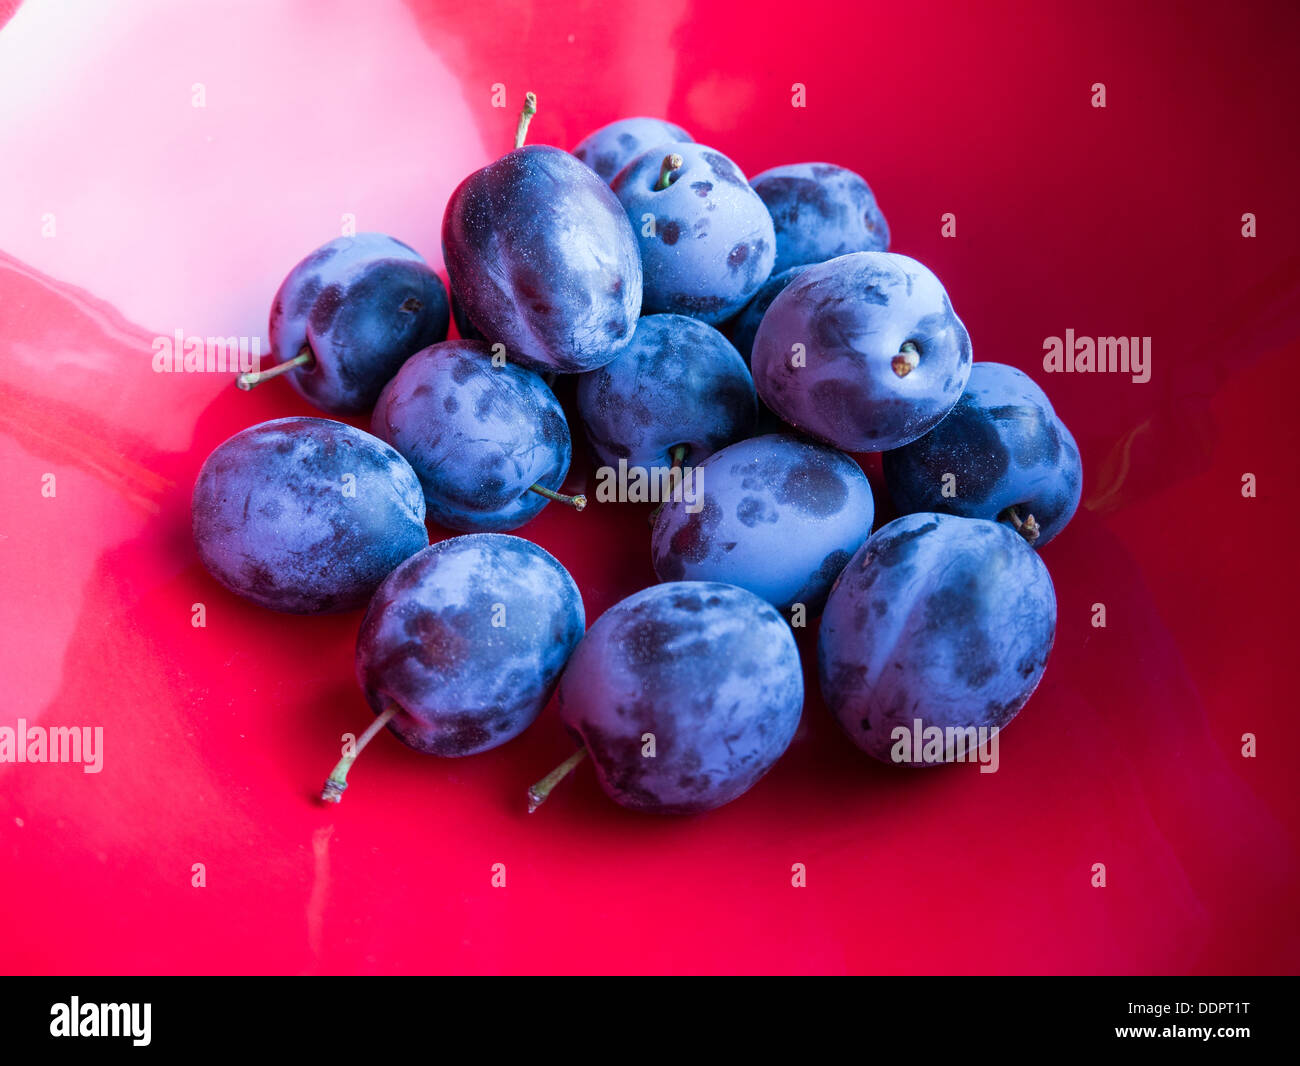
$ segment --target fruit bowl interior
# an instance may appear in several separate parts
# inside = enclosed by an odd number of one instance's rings
[[[771,6],[537,3],[315,5],[129,2],[61,13],[58,4],[0,2],[0,278],[0,665],[7,689],[0,725],[102,726],[102,766],[0,764],[0,908],[21,915],[0,943],[0,970],[51,973],[1026,972],[1210,973],[1295,971],[1299,811],[1289,759],[1300,737],[1280,665],[1294,612],[1292,467],[1298,442],[1289,384],[1300,353],[1294,176],[1270,151],[1297,104],[1288,49],[1298,17],[1287,5],[1175,8],[816,4],[793,13]],[[1042,551],[1059,601],[1057,640],[1040,688],[1003,736],[998,773],[967,765],[917,772],[876,763],[846,740],[817,694],[815,623],[796,633],[808,697],[790,750],[748,794],[708,815],[660,819],[615,807],[581,768],[530,816],[524,791],[573,750],[552,703],[518,740],[468,759],[429,758],[381,734],[354,768],[345,804],[315,802],[341,741],[373,720],[353,674],[360,614],[278,616],[225,592],[199,564],[190,535],[190,497],[201,462],[225,438],[261,420],[319,413],[281,382],[240,393],[228,374],[155,372],[157,346],[205,336],[266,339],[269,302],[288,266],[347,226],[397,235],[442,271],[442,210],[462,177],[509,150],[525,90],[540,100],[528,140],[569,150],[590,130],[624,115],[662,115],[728,155],[748,176],[787,162],[832,161],[865,175],[890,223],[892,245],[941,277],[981,359],[1017,366],[1047,391],[1083,453],[1083,500],[1072,523]],[[551,505],[519,532],[563,562],[581,589],[588,623],[654,578],[646,504],[592,504],[582,513]],[[1045,350],[1068,336],[1150,338],[1151,377],[1044,371]],[[577,433],[566,491],[593,494],[593,464]],[[862,453],[880,524],[893,516],[877,456]]]

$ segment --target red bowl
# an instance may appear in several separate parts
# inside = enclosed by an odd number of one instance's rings
[[[1300,21],[1294,4],[1051,7],[936,5],[585,4],[250,5],[206,3],[0,6],[0,495],[0,726],[103,727],[100,773],[75,764],[0,763],[0,970],[37,973],[644,972],[1294,972],[1300,816],[1292,762],[1300,741],[1288,669],[1296,625],[1294,368],[1300,360],[1292,43]],[[345,223],[398,235],[438,264],[442,205],[464,175],[510,147],[516,107],[530,88],[541,101],[530,139],[570,147],[592,128],[626,114],[665,115],[754,173],[787,161],[836,161],[868,177],[903,251],[943,278],[981,358],[1016,364],[1044,386],[1084,451],[1085,499],[1071,526],[1043,551],[1059,593],[1059,636],[1041,688],[1002,739],[998,773],[963,766],[916,774],[873,763],[838,733],[809,677],[804,721],[788,754],[750,793],[717,813],[677,820],[636,815],[608,803],[585,766],[531,817],[523,791],[571,750],[553,707],[517,742],[462,762],[423,757],[382,735],[357,764],[345,803],[328,809],[313,800],[347,733],[372,720],[352,676],[358,615],[282,618],[228,595],[200,567],[189,539],[189,495],[201,460],[226,436],[259,420],[313,412],[283,383],[240,394],[220,373],[155,373],[154,346],[175,335],[264,337],[270,299],[286,269]],[[652,580],[645,506],[548,507],[524,532],[571,568],[591,618]],[[1044,372],[1044,342],[1065,335],[1151,337],[1151,377]],[[799,636],[806,663],[816,650],[813,628]],[[570,488],[591,474],[580,458]]]

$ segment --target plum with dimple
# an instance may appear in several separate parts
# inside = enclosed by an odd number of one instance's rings
[[[676,141],[647,150],[627,164],[610,184],[635,228],[643,264],[645,311],[690,315],[715,326],[735,314],[770,276],[775,256],[775,234],[771,216],[738,167],[724,155],[705,145]]]
[[[680,582],[649,587],[623,600],[600,616],[579,644],[561,678],[558,700],[563,722],[591,754],[601,787],[612,800],[627,807],[668,815],[711,810],[733,800],[753,786],[786,750],[799,724],[803,698],[802,669],[791,629],[772,606],[742,588],[711,582]],[[647,755],[647,734],[653,734],[653,755]]]
[[[855,252],[807,268],[776,296],[761,321],[754,342],[751,367],[760,398],[785,422],[809,435],[850,452],[875,452],[900,447],[932,429],[958,401],[969,377],[972,357],[970,339],[938,278],[924,265],[909,257],[885,252]]]
[[[684,315],[658,314],[641,317],[628,349],[606,366],[578,377],[577,404],[590,444],[599,461],[612,467],[622,458],[630,466],[649,468],[671,465],[673,449],[684,444],[683,461],[695,465],[722,447],[750,434],[754,428],[757,403],[751,376],[735,348],[713,327]]]
[[[883,470],[887,486],[899,513],[930,511],[1011,522],[1037,548],[1047,543],[1061,531],[1075,512],[1081,495],[1082,467],[1078,446],[1041,388],[1020,370],[1003,364],[982,362],[974,364],[966,388],[956,406],[935,428],[913,442],[883,455]]]
[[[631,224],[611,190],[591,169],[570,153],[550,146],[521,144],[535,101],[530,93],[514,150],[466,178],[452,194],[445,211],[442,230],[444,256],[452,286],[463,314],[489,342],[505,344],[510,359],[536,370],[575,373],[596,369],[615,358],[629,343],[642,303],[642,266]]]
[[[364,605],[379,584],[398,564],[427,545],[425,503],[416,474],[398,451],[366,432],[328,419],[295,417],[269,421],[239,432],[218,446],[202,465],[192,496],[192,532],[200,559],[211,574],[233,592],[273,610],[294,613],[318,613],[349,610]]]
[[[383,387],[411,354],[446,338],[449,325],[448,296],[441,280],[412,248],[382,233],[363,233],[330,241],[303,259],[285,278],[274,298],[269,323],[270,350],[281,364],[305,354],[305,362],[284,374],[299,393],[318,408],[329,413],[354,414],[370,411]],[[250,385],[263,375],[252,374]]]
[[[754,177],[750,183],[772,214],[776,235],[776,259],[773,272],[781,272],[793,266],[822,262],[851,252],[887,250],[890,242],[889,227],[867,182],[854,171],[824,162],[774,167]]]
[[[421,482],[430,518],[451,529],[472,532],[497,532],[517,528],[533,518],[548,501],[530,488],[558,490],[567,473],[572,455],[569,429],[559,402],[540,376],[508,361],[495,365],[486,342],[453,340],[432,346],[412,357],[382,393],[373,414],[372,431],[407,458]]]
[[[810,617],[820,612],[833,580],[870,533],[875,510],[870,484],[857,463],[840,451],[783,433],[745,440],[718,451],[693,471],[702,489],[694,514],[686,496],[666,503],[657,518],[652,537],[652,558],[657,575],[664,581],[693,580],[721,581],[745,588],[787,613],[798,602]]]
[[[1026,702],[1042,678],[1055,635],[1057,605],[1051,578],[1039,555],[1010,527],[993,521],[920,512],[900,518],[880,528],[849,561],[832,588],[822,617],[818,646],[819,685],[826,704],[852,742],[881,761],[917,766],[933,764],[921,751],[900,747],[899,729],[914,738],[918,719],[923,732],[933,727],[954,733],[941,761],[971,758],[979,728],[1001,730]]]
[[[612,122],[588,135],[573,150],[573,154],[598,174],[608,184],[626,164],[644,151],[669,142],[690,142],[694,139],[680,127],[661,119],[645,117],[630,117]]]
[[[549,553],[526,539],[498,534],[478,534],[450,538],[428,547],[399,566],[378,588],[362,622],[356,649],[357,680],[376,715],[396,707],[387,727],[409,746],[422,752],[448,757],[471,755],[499,746],[525,730],[544,708],[567,660],[584,633],[585,617],[581,595],[569,572]]]

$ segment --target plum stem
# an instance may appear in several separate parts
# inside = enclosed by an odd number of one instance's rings
[[[281,375],[300,366],[309,366],[314,360],[313,352],[308,345],[304,345],[293,358],[263,370],[241,373],[236,380],[237,387],[247,392],[262,382]]]
[[[900,348],[899,354],[893,357],[891,366],[896,375],[901,378],[908,376],[916,367],[919,363],[919,349],[913,341],[906,341]]]
[[[669,493],[675,491],[680,479],[680,472],[689,448],[687,444],[679,443],[670,450],[671,465],[670,469],[673,473]],[[661,511],[668,500],[662,500],[652,511],[649,516],[649,524],[653,528]]]
[[[661,169],[657,180],[653,188],[654,191],[662,191],[667,189],[671,183],[670,176],[684,166],[684,159],[680,154],[674,153],[665,157],[661,164]]]
[[[585,509],[588,501],[584,494],[568,495],[556,492],[539,484],[530,485],[529,490],[549,500],[566,504],[579,512]]]
[[[530,91],[525,94],[525,102],[521,111],[517,126],[515,138],[515,149],[523,148],[530,123],[537,110],[537,99],[535,94]]]
[[[332,771],[322,790],[320,798],[324,802],[337,804],[348,786],[346,778],[349,770],[357,757],[374,736],[378,734],[399,711],[398,705],[390,701],[385,708],[355,742],[350,754],[344,754]]]
[[[1031,545],[1038,539],[1041,530],[1033,514],[1027,514],[1023,522],[1019,517],[1016,507],[1012,506],[1002,513],[1010,522],[1015,530]]]
[[[588,753],[585,746],[580,748],[547,775],[528,789],[528,813],[534,813],[545,802],[553,788],[573,771]]]

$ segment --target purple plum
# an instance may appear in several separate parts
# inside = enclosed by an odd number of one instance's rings
[[[269,609],[293,613],[318,613],[350,610],[364,605],[384,578],[404,560],[428,545],[424,500],[416,474],[396,450],[362,430],[328,419],[295,417],[269,421],[238,432],[215,449],[201,467],[192,498],[192,532],[199,556],[206,569],[229,590]]]
[[[651,586],[623,600],[601,615],[578,645],[561,679],[558,699],[563,723],[591,755],[602,790],[621,806],[662,814],[687,814],[714,809],[739,797],[764,775],[787,748],[798,726],[803,702],[802,669],[791,629],[769,604],[743,589],[713,582],[682,582]],[[530,807],[535,809],[558,778],[578,761],[581,752],[530,791]]]
[[[1051,578],[1039,555],[1010,527],[986,520],[920,513],[897,519],[878,530],[849,561],[831,591],[822,618],[818,649],[820,686],[826,705],[855,744],[881,761],[917,766],[970,758],[981,731],[1001,730],[1023,705],[1041,680],[1054,639],[1057,609]],[[942,749],[932,757],[913,741],[930,729],[942,730]]]
[[[329,413],[356,414],[371,410],[382,388],[411,354],[447,337],[449,324],[448,296],[441,280],[412,248],[382,233],[363,233],[330,241],[298,263],[281,284],[272,304],[269,327],[271,350],[278,362],[273,368],[239,375],[239,387],[247,389],[266,379],[284,374],[295,390],[316,407]]]
[[[377,719],[333,771],[321,795],[324,800],[337,803],[347,785],[347,773],[360,750],[384,726],[415,751],[445,757],[469,756],[500,746],[523,732],[537,717],[549,699],[565,663],[584,633],[585,615],[580,592],[566,569],[546,551],[526,540],[497,533],[453,537],[426,548],[397,568],[375,593],[361,625],[356,647],[356,677]]]
[[[578,378],[577,406],[596,458],[609,467],[624,459],[629,466],[666,467],[672,464],[673,451],[684,444],[678,459],[695,465],[720,448],[750,434],[754,427],[757,403],[751,376],[734,347],[716,329],[700,321],[680,315],[658,314],[640,318],[629,347],[612,363]]]
[[[497,366],[486,342],[450,340],[424,350],[410,359],[381,395],[373,414],[372,431],[407,458],[422,484],[430,519],[451,529],[473,532],[497,532],[517,528],[532,519],[550,499],[559,499],[581,510],[586,498],[560,496],[557,492],[567,473],[571,457],[570,433],[562,410],[552,391],[536,373],[504,360]]]
[[[781,272],[793,266],[819,263],[855,251],[887,251],[890,240],[889,228],[866,181],[853,171],[827,163],[809,163],[775,167],[754,177],[750,183],[771,212],[776,232],[776,260],[773,272]]]
[[[899,513],[938,512],[1009,522],[1036,548],[1051,541],[1067,524],[1078,506],[1082,484],[1082,464],[1074,437],[1056,415],[1045,393],[1022,371],[1000,363],[975,363],[960,401],[936,427],[918,439],[883,456],[883,470],[888,488]]]
[[[506,345],[508,358],[532,369],[573,373],[594,370],[615,358],[629,343],[642,304],[642,270],[635,235],[615,196],[593,171],[571,154],[550,146],[521,144],[536,99],[529,95],[514,151],[470,175],[452,194],[444,216],[442,234],[445,261],[461,310],[486,340]]]
[[[775,234],[770,214],[739,168],[728,158],[710,147],[678,140],[649,149],[632,160],[617,175],[611,185],[638,234],[644,273],[644,309],[693,316],[715,326],[738,312],[771,274],[775,255]]]
[[[663,581],[694,580],[718,581],[744,587],[787,614],[795,604],[803,604],[807,618],[820,612],[831,585],[847,561],[869,535],[874,515],[874,502],[869,482],[856,462],[838,450],[787,435],[768,435],[735,443],[713,454],[692,472],[702,486],[694,505],[686,497],[666,503],[656,521],[652,538],[652,558],[656,572]]]
[[[900,447],[932,429],[957,404],[969,376],[972,356],[969,337],[938,278],[922,264],[908,257],[887,252],[858,252],[808,267],[772,301],[760,325],[753,345],[752,370],[760,398],[785,422],[824,442],[851,452],[874,452]]]
[[[588,135],[573,150],[573,154],[598,174],[608,184],[624,166],[642,152],[669,142],[690,142],[694,139],[682,128],[657,118],[633,117],[612,122]]]

